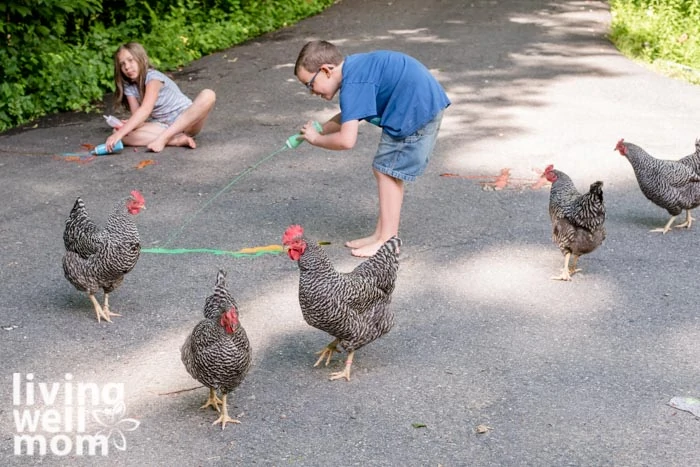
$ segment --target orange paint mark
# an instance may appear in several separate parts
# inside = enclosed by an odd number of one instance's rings
[[[481,182],[482,187],[487,188],[485,187],[490,187],[495,190],[502,190],[508,185],[510,176],[510,168],[501,169],[500,175],[496,177],[493,182]]]
[[[536,190],[537,190],[550,183],[547,180],[544,176],[541,176],[532,186],[531,184],[531,189]]]
[[[535,180],[527,178],[517,178],[511,177],[511,168],[503,168],[498,175],[463,175],[452,173],[444,173],[440,174],[441,177],[456,178],[471,180],[477,180],[484,190],[502,190],[508,188],[519,189],[526,187],[537,191],[548,183],[542,175]],[[536,173],[540,174],[544,171],[535,171]]]
[[[151,159],[146,159],[148,160],[143,160],[138,164],[134,167],[137,169],[142,169],[147,166],[151,165],[156,164],[156,161]]]
[[[248,248],[244,248],[238,251],[238,253],[245,254],[253,254],[261,252],[279,252],[283,251],[283,247],[280,245],[267,245],[269,246],[264,246]]]

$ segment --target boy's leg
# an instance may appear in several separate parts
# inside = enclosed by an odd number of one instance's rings
[[[379,215],[376,228],[374,234],[368,237],[345,243],[353,249],[351,252],[354,256],[363,257],[367,257],[372,256],[391,236],[398,235],[399,223],[404,191],[404,182],[401,180],[382,173],[374,169],[374,174],[377,181],[379,202]]]
[[[148,149],[154,152],[160,152],[167,145],[197,147],[192,137],[200,132],[205,122],[215,103],[216,97],[214,91],[205,88],[195,99],[192,105],[188,108],[162,133],[154,140],[148,144]]]

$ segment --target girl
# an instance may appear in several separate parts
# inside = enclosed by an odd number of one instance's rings
[[[109,152],[120,138],[126,146],[145,146],[153,152],[160,152],[166,146],[185,146],[197,148],[193,137],[199,133],[215,103],[216,97],[214,91],[205,88],[193,101],[184,95],[175,83],[162,73],[151,67],[145,48],[140,43],[130,42],[119,47],[114,55],[115,97],[115,108],[120,106],[130,111],[131,117],[112,133],[105,143]]]

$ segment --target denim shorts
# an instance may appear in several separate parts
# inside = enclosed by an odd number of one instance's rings
[[[442,110],[428,123],[413,134],[400,139],[396,139],[383,132],[373,163],[373,168],[379,172],[404,181],[413,181],[425,171],[435,145],[443,114]]]

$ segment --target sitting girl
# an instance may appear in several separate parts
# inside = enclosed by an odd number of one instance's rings
[[[216,96],[213,90],[203,89],[193,101],[185,95],[173,81],[150,65],[147,53],[141,43],[129,42],[119,47],[114,55],[115,79],[115,107],[121,106],[130,111],[131,116],[108,137],[105,143],[109,152],[120,138],[125,146],[145,146],[153,152],[161,152],[165,146],[185,146],[196,148],[194,137],[200,132],[215,103]]]

